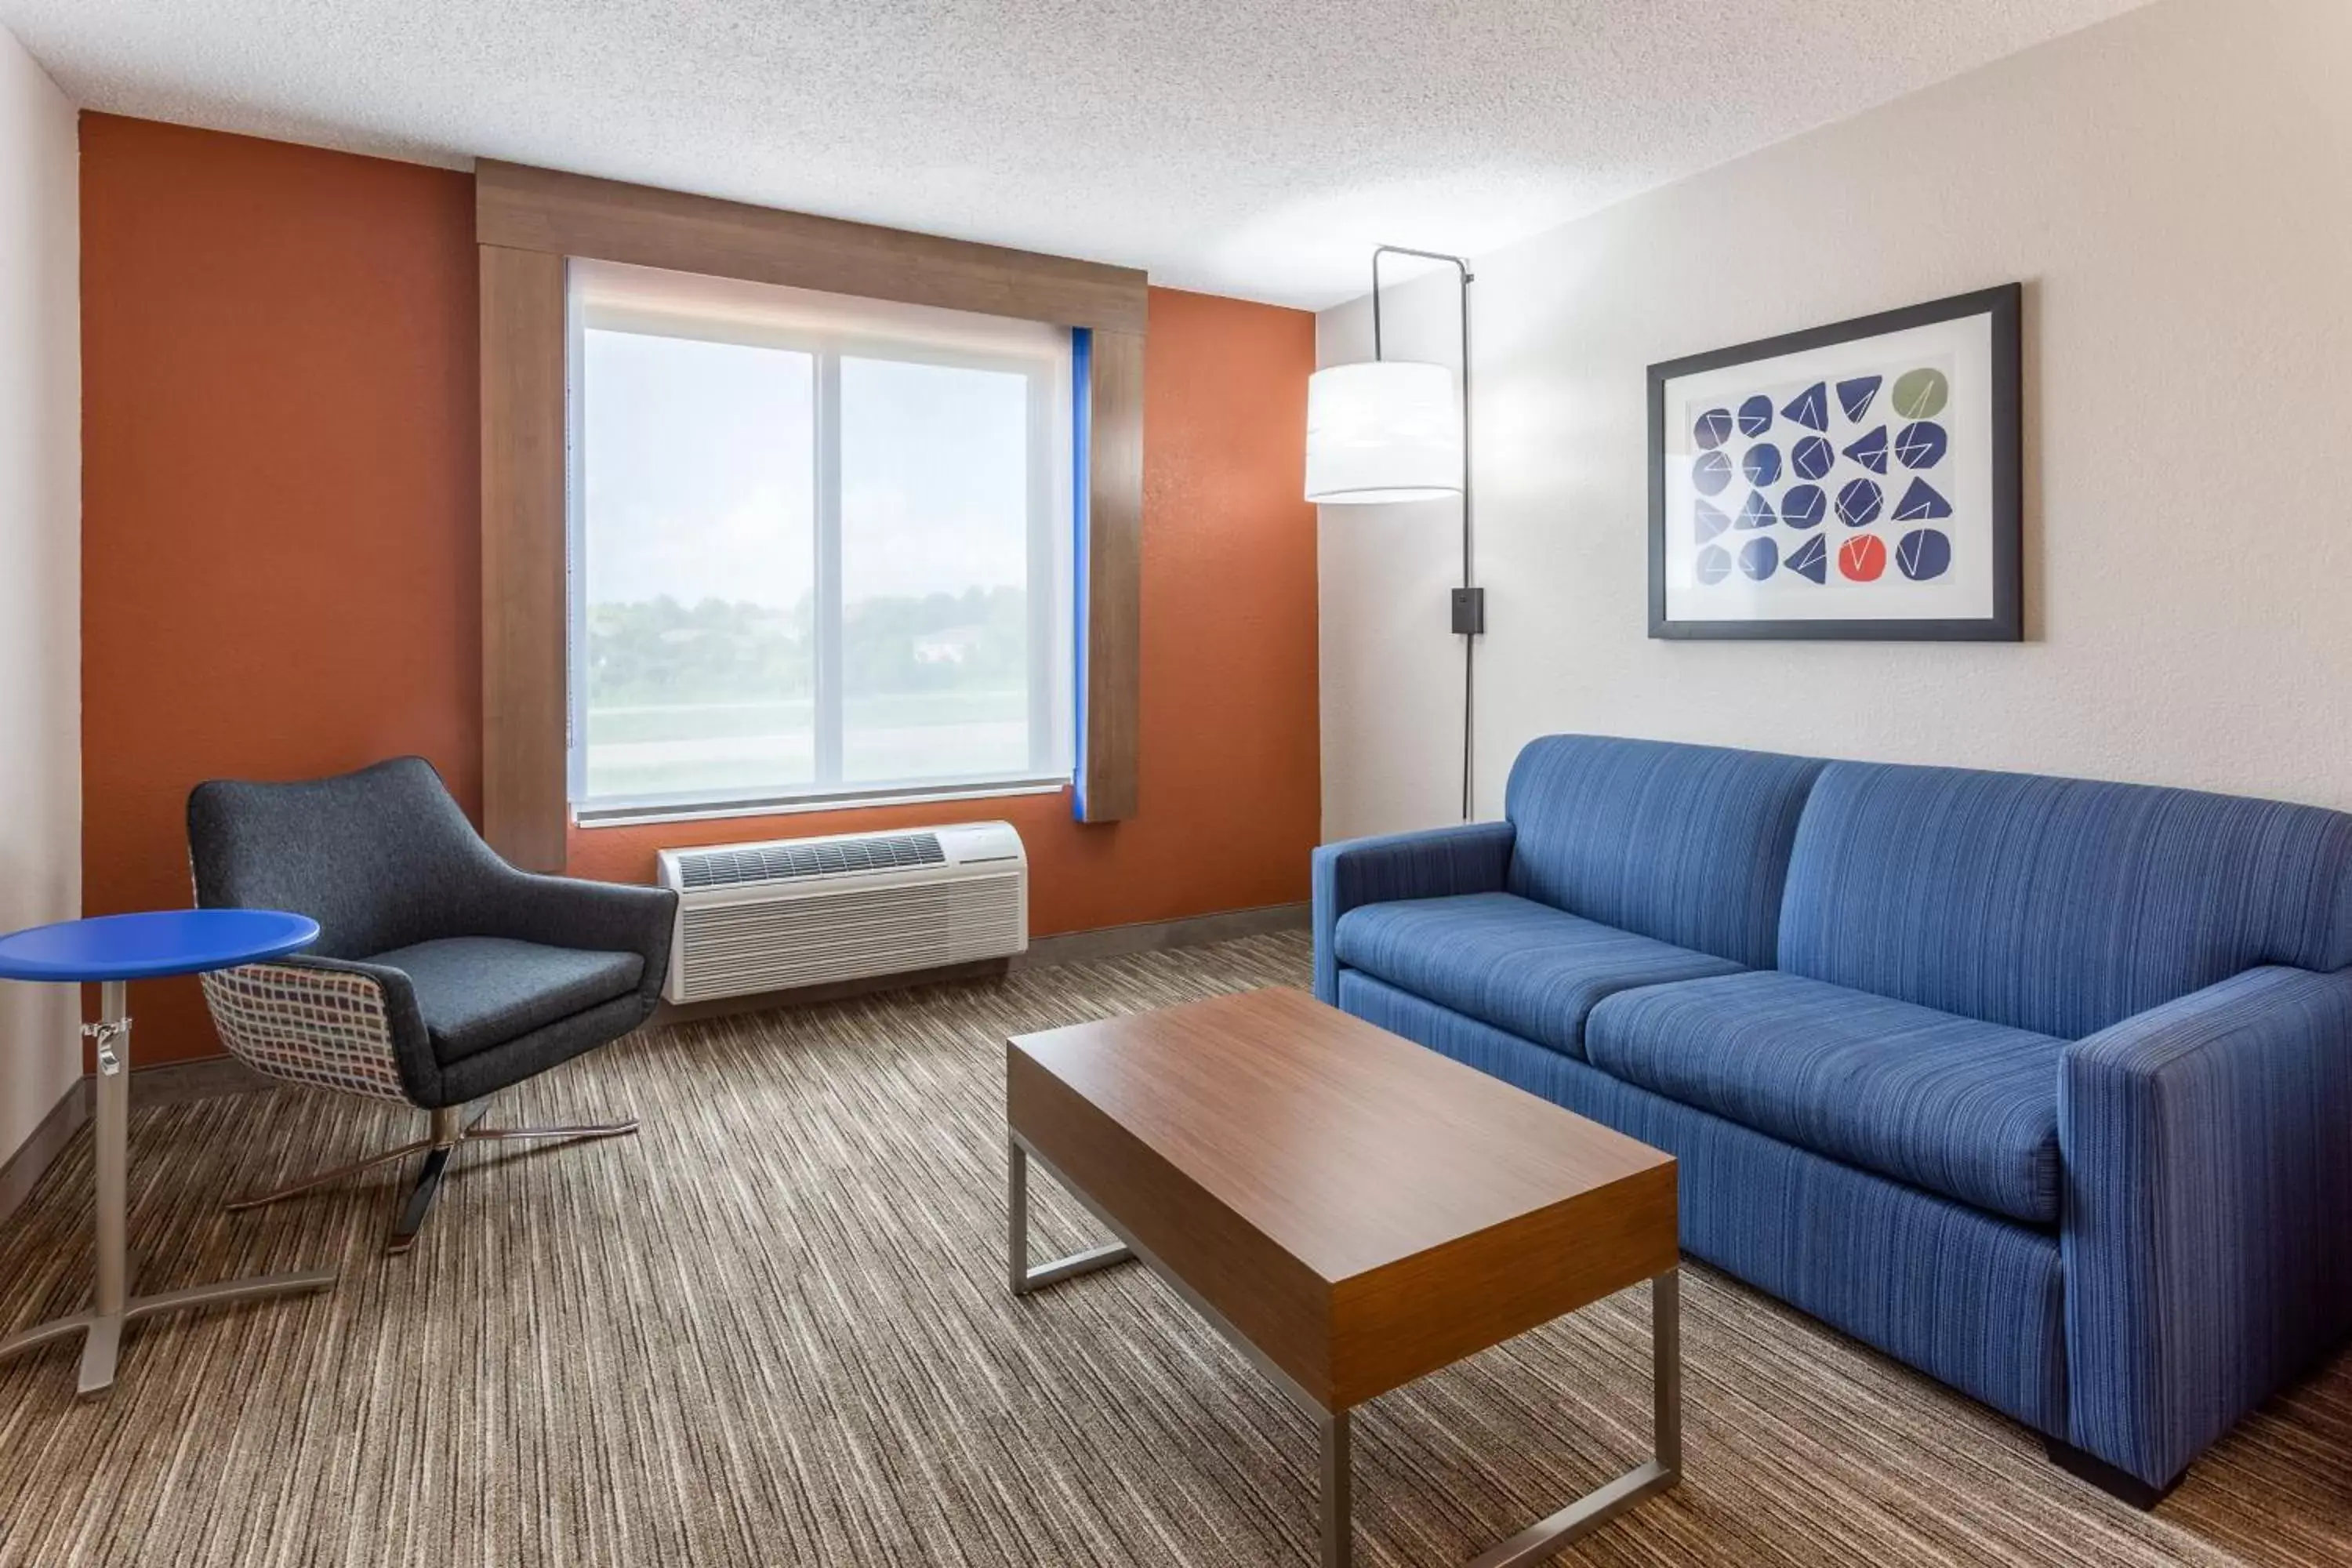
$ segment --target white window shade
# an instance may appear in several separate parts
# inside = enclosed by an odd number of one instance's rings
[[[1328,504],[1394,502],[1440,499],[1461,494],[1464,475],[1463,436],[1454,372],[1445,365],[1420,362],[1380,361],[1331,367],[1315,373],[1309,380],[1306,500]]]

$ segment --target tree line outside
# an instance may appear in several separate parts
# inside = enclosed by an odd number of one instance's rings
[[[814,697],[814,604],[806,595],[790,607],[710,597],[688,605],[668,595],[644,600],[593,604],[587,607],[585,659],[591,739],[659,739],[661,710],[804,701]],[[845,695],[852,700],[903,697],[911,720],[924,708],[969,712],[971,698],[985,693],[1024,694],[1029,672],[1027,593],[1016,586],[972,587],[957,594],[873,596],[845,604],[842,648]],[[919,700],[931,694],[964,700],[931,704]]]

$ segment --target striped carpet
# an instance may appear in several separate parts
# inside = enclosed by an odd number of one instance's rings
[[[111,1396],[77,1404],[70,1352],[55,1350],[0,1367],[0,1563],[253,1565],[858,1564],[1305,1564],[1312,1560],[1314,1448],[1308,1422],[1139,1268],[1115,1269],[1016,1304],[1003,1290],[1002,1037],[1011,1032],[1307,976],[1305,938],[1287,934],[648,1032],[505,1097],[500,1119],[551,1121],[632,1109],[646,1124],[639,1138],[538,1154],[470,1152],[415,1253],[380,1255],[394,1176],[233,1218],[215,1200],[393,1142],[406,1123],[356,1101],[289,1092],[156,1108],[134,1119],[131,1232],[146,1289],[334,1260],[343,1276],[332,1292],[289,1303],[151,1321],[133,1331]],[[2053,1470],[2028,1433],[1703,1268],[1685,1285],[1688,1480],[1570,1552],[1580,1563],[1879,1568],[1909,1563],[2292,1564],[2352,1562],[2352,1360],[2341,1360],[2241,1426],[2154,1516],[2136,1515]],[[1358,1422],[1358,1558],[1367,1564],[1452,1563],[1633,1462],[1647,1439],[1646,1303],[1637,1290],[1376,1401]],[[0,1239],[0,1323],[71,1309],[85,1293],[87,1142],[62,1161]],[[1049,1190],[1039,1247],[1076,1247],[1087,1234]]]

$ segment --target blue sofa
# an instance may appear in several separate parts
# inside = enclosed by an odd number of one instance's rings
[[[1556,736],[1530,743],[1511,770],[1504,821],[1328,845],[1314,857],[1315,990],[1325,1001],[1670,1152],[1680,1161],[1684,1248],[2036,1428],[2066,1467],[2146,1507],[2242,1415],[2340,1342],[2352,1319],[2352,816],[2303,805],[2103,782],[1813,759],[1609,738]]]

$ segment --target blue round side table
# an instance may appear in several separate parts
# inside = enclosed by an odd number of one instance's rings
[[[334,1282],[332,1270],[289,1273],[203,1285],[151,1296],[130,1296],[127,1241],[127,1141],[130,1019],[125,1004],[128,981],[202,973],[285,955],[315,942],[320,928],[307,917],[280,911],[220,909],[129,914],[88,919],[25,930],[0,939],[0,978],[64,984],[98,983],[101,987],[101,1021],[82,1026],[82,1035],[94,1038],[98,1066],[93,1109],[96,1199],[94,1299],[89,1310],[24,1329],[0,1341],[0,1360],[79,1331],[85,1336],[78,1387],[83,1396],[104,1391],[113,1383],[123,1325],[158,1313],[320,1289]]]

